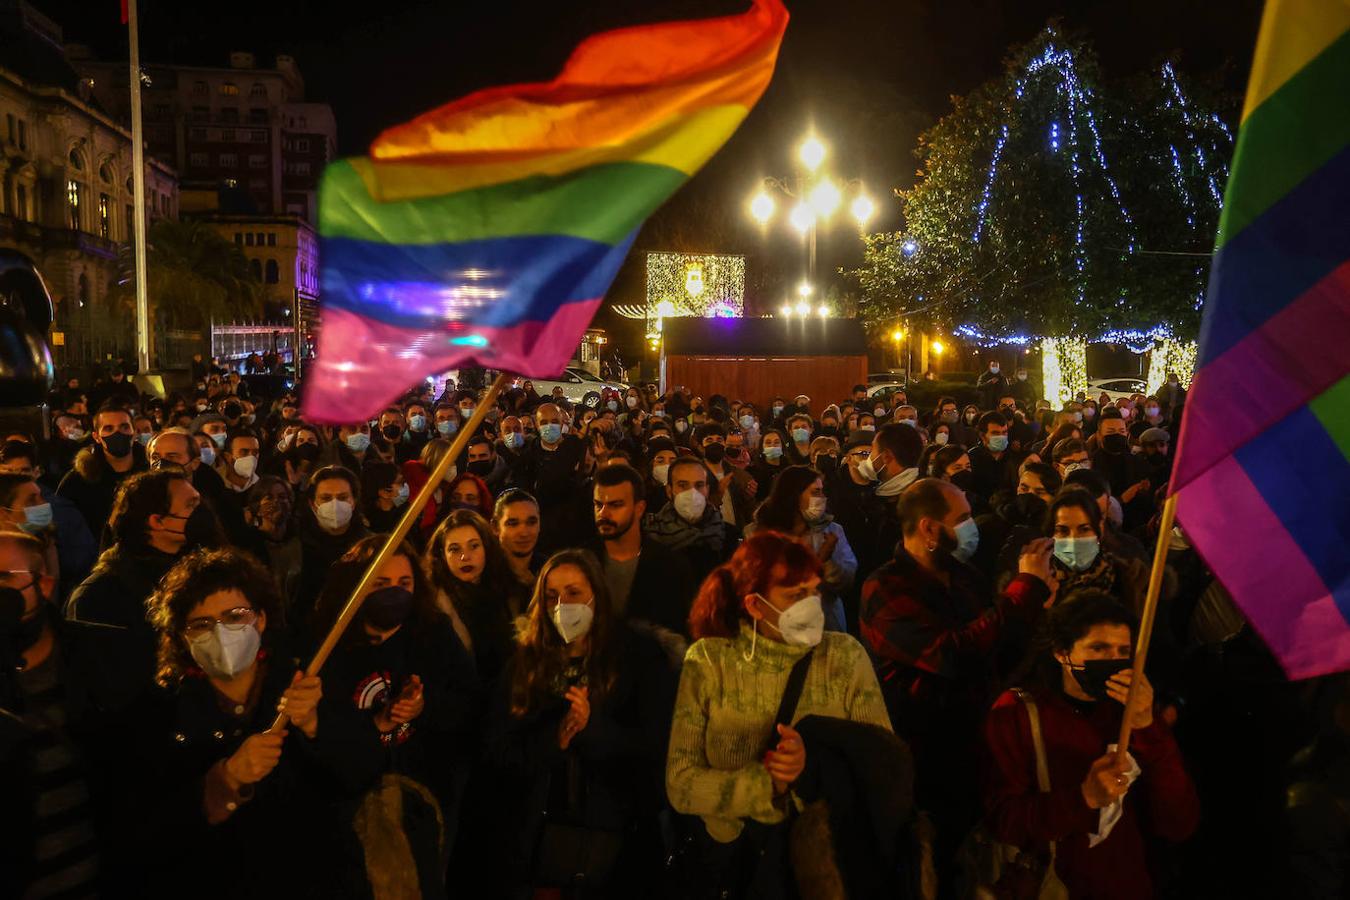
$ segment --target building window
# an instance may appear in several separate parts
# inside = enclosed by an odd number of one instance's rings
[[[80,230],[81,184],[74,180],[67,180],[68,226],[73,230]]]
[[[220,132],[220,140],[224,142],[234,142],[236,138],[234,129],[222,129]]]
[[[267,132],[263,130],[254,130],[252,133],[252,140],[255,142],[267,142]]]
[[[68,160],[71,167],[72,168],[77,171],[83,171],[84,167],[83,158],[76,149],[72,149],[68,155]]]
[[[191,113],[193,121],[207,121],[209,118],[209,107],[198,105],[193,105]]]
[[[267,245],[270,247],[276,247],[276,233],[268,233],[267,238]]]
[[[90,293],[89,280],[86,274],[82,272],[78,277],[77,288],[77,295],[80,306],[82,307],[88,304],[90,300]]]
[[[238,86],[231,82],[222,82],[217,89],[220,96],[238,96],[239,92]]]
[[[189,140],[198,141],[206,141],[208,133],[206,128],[195,127],[188,130]]]
[[[164,103],[157,103],[154,107],[154,112],[157,117],[171,117],[172,111],[170,104]]]
[[[250,189],[256,192],[266,192],[269,186],[267,179],[261,178],[252,178],[249,183]]]
[[[254,233],[244,233],[244,241],[245,245],[250,247],[254,245]]]
[[[234,235],[234,242],[239,246],[243,246],[243,237],[242,233],[236,232]]]
[[[7,140],[12,146],[16,141],[16,117],[12,114],[6,114],[7,128]]]
[[[106,184],[113,184],[113,179],[112,172],[109,164],[105,162],[100,167],[99,172],[100,180]]]
[[[263,154],[250,154],[248,158],[249,162],[249,167],[253,169],[266,169],[268,163],[267,156]]]
[[[268,111],[264,108],[250,108],[248,115],[248,121],[253,124],[266,124],[268,121]]]
[[[266,260],[265,275],[265,282],[269,284],[277,284],[279,280],[279,271],[277,261],[273,259]]]
[[[226,168],[236,168],[238,161],[236,153],[220,153],[218,159],[219,166]]]
[[[16,185],[16,192],[17,212],[18,218],[26,221],[29,219],[28,210],[28,193],[26,185],[21,183]]]
[[[190,165],[195,168],[201,168],[209,166],[209,154],[204,152],[194,152],[190,154]]]
[[[25,151],[28,149],[26,121],[20,119],[18,122],[18,145],[21,150]]]
[[[250,97],[255,98],[267,98],[267,88],[262,82],[256,82],[251,86],[250,93]]]
[[[206,81],[202,80],[194,81],[192,93],[199,96],[208,95],[208,86]]]
[[[134,237],[135,223],[134,206],[128,203],[125,208],[126,233],[128,241]]]
[[[309,176],[311,172],[310,162],[298,162],[293,165],[293,173],[298,176]]]
[[[105,192],[99,195],[98,213],[99,217],[99,236],[106,239],[112,239],[111,226],[111,199]]]
[[[298,138],[294,143],[294,148],[296,152],[303,153],[309,153],[309,140],[304,138]]]
[[[239,122],[239,111],[237,107],[222,107],[220,110],[220,120],[225,123],[229,123],[233,124]]]
[[[258,281],[262,281],[262,269],[260,261],[255,258],[249,260],[250,271],[253,278]]]
[[[256,234],[256,245],[261,247],[265,245],[265,234],[260,232]]]

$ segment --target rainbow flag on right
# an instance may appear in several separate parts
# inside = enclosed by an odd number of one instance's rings
[[[1206,302],[1196,372],[1185,408],[1171,488],[1178,493],[1178,515],[1191,541],[1294,679],[1350,668],[1350,0],[1267,0],[1222,215]]]

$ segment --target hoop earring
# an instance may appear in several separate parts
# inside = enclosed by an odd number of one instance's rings
[[[937,547],[937,543],[929,543],[926,549],[930,552],[934,552]]]
[[[742,654],[742,659],[748,663],[752,662],[755,656],[757,644],[757,621],[752,624],[752,647],[750,652],[748,655]]]

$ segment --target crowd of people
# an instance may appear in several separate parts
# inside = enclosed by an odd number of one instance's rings
[[[1009,379],[992,363],[969,396],[918,408],[901,392],[876,400],[859,384],[847,398],[776,397],[763,404],[642,384],[580,405],[519,379],[495,400],[441,482],[427,483],[483,400],[483,391],[427,384],[368,420],[330,427],[304,421],[297,392],[255,397],[239,374],[199,364],[191,391],[143,397],[119,370],[87,391],[73,378],[51,398],[50,437],[8,432],[0,449],[0,895],[20,897],[865,897],[1052,896],[1119,898],[1179,895],[1203,877],[1177,846],[1233,848],[1222,821],[1196,830],[1205,815],[1271,802],[1232,791],[1236,762],[1217,721],[1236,707],[1223,679],[1237,666],[1276,697],[1274,667],[1177,527],[1169,536],[1164,599],[1124,763],[1111,749],[1126,711],[1132,656],[1185,392],[1173,375],[1155,396],[1080,398],[1054,409],[1020,372]],[[1347,718],[1329,712],[1285,815],[1302,841],[1282,869],[1312,896],[1338,896],[1346,848],[1325,835],[1347,824],[1335,785]],[[416,493],[431,499],[389,555],[318,675],[305,669]]]

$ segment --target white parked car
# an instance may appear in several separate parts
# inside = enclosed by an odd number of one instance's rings
[[[1089,379],[1086,395],[1089,399],[1098,400],[1104,391],[1111,401],[1126,399],[1137,393],[1147,393],[1147,384],[1145,380],[1135,377],[1125,377],[1094,379]]]
[[[553,387],[560,387],[565,397],[573,404],[583,404],[592,408],[599,407],[602,392],[606,387],[623,394],[630,386],[621,382],[604,380],[582,368],[567,367],[556,380],[518,377],[513,382],[513,386],[520,387],[526,380],[531,381],[537,394],[544,399],[552,395]]]

